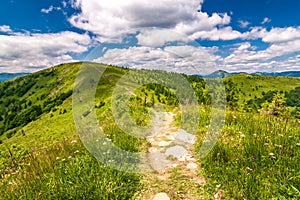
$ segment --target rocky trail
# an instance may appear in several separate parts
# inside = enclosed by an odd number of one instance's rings
[[[182,129],[179,129],[173,125],[174,118],[175,114],[170,112],[156,112],[152,120],[152,128],[151,135],[147,136],[147,140],[151,145],[148,149],[148,160],[155,172],[147,174],[144,183],[144,189],[137,195],[137,199],[159,200],[178,199],[203,199],[203,186],[205,183],[205,179],[199,176],[200,169],[196,159],[193,153],[193,145],[196,141],[196,137]]]

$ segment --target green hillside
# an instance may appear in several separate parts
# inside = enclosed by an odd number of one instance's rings
[[[243,74],[238,74],[238,75],[227,77],[226,76],[225,81],[229,81],[230,80],[234,83],[239,95],[239,99],[240,103],[246,102],[247,101],[256,97],[258,98],[262,97],[264,93],[266,93],[269,91],[289,91],[295,89],[295,88],[300,86],[299,78],[291,77],[285,77],[263,76],[253,75]]]
[[[23,77],[0,83],[0,199],[139,199],[137,195],[149,182],[147,175],[117,171],[99,162],[86,150],[79,137],[74,123],[72,103],[85,101],[85,91],[73,91],[74,82],[82,63],[69,63],[60,65]],[[300,167],[300,137],[297,110],[300,104],[297,96],[300,84],[300,78],[278,77],[263,77],[255,75],[240,74],[216,80],[183,75],[194,90],[200,108],[201,120],[196,133],[198,140],[195,145],[196,150],[200,148],[203,140],[210,127],[211,108],[210,104],[223,94],[218,83],[224,81],[226,91],[227,107],[225,124],[218,142],[211,152],[204,158],[197,158],[200,168],[197,172],[205,181],[205,185],[193,186],[175,170],[168,183],[161,182],[160,188],[174,188],[167,191],[172,199],[182,199],[186,192],[186,188],[195,191],[201,188],[202,194],[195,199],[212,198],[214,194],[220,193],[224,199],[264,199],[277,198],[296,199],[300,197]],[[146,75],[148,83],[134,90],[129,100],[130,116],[137,125],[146,128],[149,124],[153,106],[159,105],[167,111],[175,114],[174,126],[178,127],[183,113],[180,109],[180,104],[189,105],[189,101],[181,102],[175,95],[185,94],[185,99],[191,99],[191,94],[185,92],[187,88],[176,74],[161,71],[139,70],[139,76],[132,75],[132,80],[143,84]],[[93,63],[85,63],[86,66],[102,69],[106,68],[97,86],[94,110],[105,134],[115,145],[130,152],[148,152],[149,143],[145,139],[129,135],[114,122],[111,102],[113,93],[117,83],[128,72],[134,72],[129,69]],[[269,109],[277,92],[289,99],[273,108],[279,110],[287,107],[287,113],[278,115],[271,112],[264,114],[259,114],[260,108]],[[166,83],[179,85],[177,90],[160,85],[154,80],[162,80]],[[82,117],[90,116],[90,110],[83,110]],[[184,119],[188,131],[191,118]],[[157,188],[157,183],[151,181],[149,187]],[[80,98],[72,99],[74,92],[79,94]],[[90,79],[89,85],[95,84],[93,79]],[[269,100],[268,104],[264,104],[265,100]],[[250,104],[256,105],[248,109]]]

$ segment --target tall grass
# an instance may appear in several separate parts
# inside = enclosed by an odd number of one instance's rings
[[[272,198],[285,199],[300,199],[300,146],[299,122],[295,121],[291,121],[286,124],[286,120],[270,116],[246,113],[227,112],[226,124],[221,137],[211,153],[207,157],[203,159],[202,164],[208,179],[207,189],[213,194],[218,190],[217,186],[223,190],[226,199],[268,199]]]
[[[13,154],[9,159],[12,166],[1,171],[0,194],[0,199],[130,199],[139,188],[140,176],[136,174],[124,173],[104,166],[100,163],[87,152],[78,139],[57,144],[48,149],[32,152],[26,158],[21,161],[15,162],[16,159]]]

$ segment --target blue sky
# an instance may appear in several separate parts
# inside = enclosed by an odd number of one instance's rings
[[[168,0],[101,0],[73,0],[69,1],[47,0],[38,1],[34,0],[2,0],[0,8],[0,72],[32,72],[58,64],[80,60],[88,60],[135,68],[147,68],[162,69],[190,74],[199,73],[205,74],[220,69],[228,71],[241,71],[248,72],[265,71],[272,72],[277,71],[300,70],[300,0]]]

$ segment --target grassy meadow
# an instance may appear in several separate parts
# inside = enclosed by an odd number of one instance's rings
[[[135,193],[143,189],[143,183],[147,176],[143,174],[123,172],[113,169],[96,160],[86,149],[82,143],[75,127],[72,110],[72,102],[73,84],[81,63],[72,63],[53,67],[27,76],[0,83],[0,199],[136,199]],[[255,75],[240,74],[235,76],[224,78],[227,97],[226,120],[218,141],[210,153],[205,157],[197,160],[200,165],[199,174],[205,177],[206,183],[201,189],[206,195],[198,199],[213,199],[215,194],[219,192],[222,199],[300,199],[300,121],[297,114],[297,102],[292,105],[286,103],[285,95],[292,94],[296,87],[300,87],[300,79],[287,77],[263,77]],[[99,82],[95,99],[95,109],[98,119],[108,139],[112,141],[118,147],[131,152],[147,152],[148,145],[146,140],[129,135],[119,128],[114,121],[111,106],[112,94],[115,86],[122,76],[130,70],[123,68],[108,66]],[[130,99],[130,115],[135,123],[140,126],[148,126],[150,119],[152,106],[161,105],[165,110],[174,112],[177,116],[176,120],[178,127],[181,114],[175,90],[155,84],[147,84],[135,90]],[[205,135],[210,125],[211,110],[210,106],[211,98],[205,81],[195,76],[185,76],[194,90],[200,106],[201,118],[197,132],[198,140],[195,146],[195,154],[200,149]],[[277,101],[273,99],[264,102],[256,101],[256,106],[249,110],[249,100],[265,98],[269,91],[276,91],[282,94],[282,98]],[[155,80],[156,71],[141,70],[149,80]],[[135,76],[134,80],[141,83],[145,80],[141,76]],[[161,77],[169,77],[168,72],[161,72]],[[168,186],[162,184],[162,188],[172,187],[172,182],[168,182]],[[177,90],[185,91],[183,86]],[[180,82],[174,78],[173,82]],[[92,66],[97,64],[87,63]]]
[[[227,199],[298,199],[300,196],[299,190],[300,180],[300,171],[299,167],[300,159],[300,148],[299,121],[294,119],[287,121],[284,119],[266,115],[235,112],[227,112],[226,122],[219,140],[208,156],[201,161],[203,167],[208,181],[206,187],[212,194],[217,192],[219,188],[224,192],[223,196]]]

